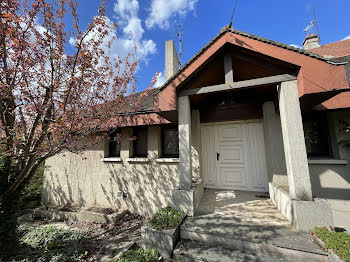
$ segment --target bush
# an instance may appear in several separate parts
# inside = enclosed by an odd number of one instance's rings
[[[136,249],[128,250],[122,257],[115,261],[118,262],[154,262],[158,261],[158,255],[159,257],[158,251],[157,251],[153,249],[145,249],[140,248]]]
[[[23,225],[18,228],[21,236],[20,240],[22,248],[19,253],[28,261],[48,261],[52,262],[57,261],[81,261],[82,258],[87,256],[88,233],[84,232],[59,228],[51,226],[27,226]]]
[[[27,185],[25,185],[25,186],[21,193],[21,198],[22,206],[23,208],[27,207],[28,204],[33,201],[37,202],[39,204],[41,200],[41,196],[43,188],[44,174],[44,162],[38,169],[36,173],[31,179]]]
[[[11,161],[3,156],[0,149],[0,261],[5,260],[11,255],[16,253],[18,245],[17,228],[17,217],[19,209],[19,202],[20,196],[19,191],[12,192],[8,192],[8,190],[14,177],[14,173],[13,168]]]
[[[331,232],[329,231],[325,228],[316,227],[314,231],[319,238],[324,242],[326,248],[331,250],[339,256],[346,262],[350,262],[350,235],[344,232]]]
[[[184,213],[180,210],[175,210],[170,207],[166,207],[157,211],[153,216],[150,221],[150,223],[151,227],[157,229],[157,230],[170,229],[176,228],[180,223],[183,217],[184,217]]]

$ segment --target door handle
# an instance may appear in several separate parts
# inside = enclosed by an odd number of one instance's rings
[[[220,154],[218,152],[217,155],[217,161],[219,161]]]

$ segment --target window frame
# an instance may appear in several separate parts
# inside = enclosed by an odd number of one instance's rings
[[[305,144],[307,146],[305,132],[305,122],[312,121],[317,121],[317,123],[320,135],[320,141],[326,143],[327,151],[329,152],[308,152],[307,148],[306,149],[307,157],[312,158],[333,158],[333,155],[331,141],[331,137],[330,133],[328,120],[327,116],[325,112],[312,112],[304,114],[302,118]]]
[[[148,126],[138,126],[133,128],[133,137],[136,137],[136,139],[132,141],[133,151],[132,158],[147,158],[148,156]],[[145,130],[146,134],[146,153],[140,153],[136,152],[137,144],[137,132],[141,131],[139,130]]]
[[[119,137],[121,133],[121,129],[119,128],[117,128],[117,129],[113,131],[108,133],[109,138],[108,143],[107,154],[107,158],[120,158],[121,144],[121,140],[119,140],[119,150],[118,152],[117,147],[118,141],[117,140],[113,140],[112,142],[112,138],[116,137],[119,133]],[[115,147],[115,154],[111,154],[111,145]]]
[[[170,130],[176,130],[178,133],[178,126],[176,125],[166,125],[161,127],[161,158],[179,158],[179,150],[177,154],[165,154],[165,131]],[[179,140],[176,141],[179,143]]]

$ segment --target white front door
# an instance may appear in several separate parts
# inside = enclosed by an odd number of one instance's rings
[[[253,191],[267,191],[268,184],[262,122],[258,119],[253,121],[243,121],[202,124],[202,137],[203,171],[206,187],[211,188],[231,189]]]

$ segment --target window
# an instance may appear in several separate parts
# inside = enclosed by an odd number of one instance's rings
[[[165,126],[167,127],[162,127],[162,157],[165,158],[178,158],[179,156],[179,141],[178,130],[177,126]]]
[[[117,129],[109,134],[108,154],[108,157],[120,157],[120,129]]]
[[[147,157],[148,141],[148,131],[147,127],[138,127],[133,129],[135,139],[133,142],[133,148],[134,152],[133,157]]]
[[[323,114],[313,114],[309,115],[303,116],[303,123],[305,140],[306,148],[308,156],[322,156],[327,157],[331,156],[330,148],[329,143],[329,136],[327,120],[326,116]]]

